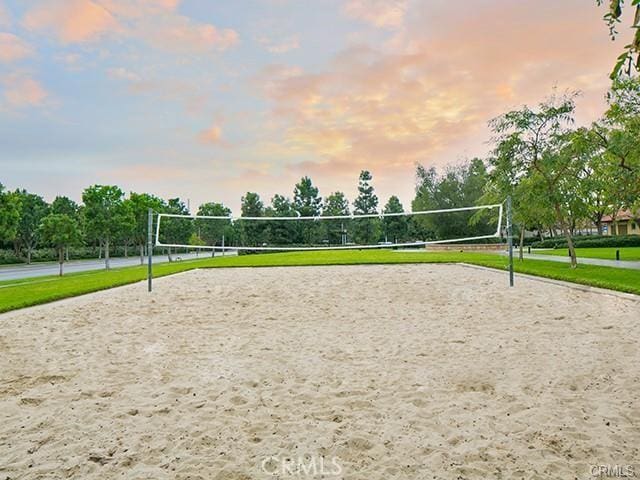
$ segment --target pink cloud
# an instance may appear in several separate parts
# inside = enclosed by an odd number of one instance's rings
[[[378,47],[356,45],[341,52],[323,70],[308,73],[292,65],[276,65],[266,68],[255,80],[272,106],[268,123],[278,126],[282,136],[279,142],[273,139],[260,145],[260,151],[275,158],[286,159],[288,169],[297,173],[308,173],[348,185],[362,168],[371,169],[377,177],[384,196],[391,191],[404,178],[405,203],[409,200],[415,162],[443,166],[467,156],[485,155],[489,147],[484,143],[491,137],[486,124],[492,117],[525,103],[534,104],[550,94],[555,86],[560,90],[577,88],[585,92],[579,101],[578,122],[592,121],[604,108],[603,95],[609,84],[608,73],[618,48],[609,42],[598,9],[586,9],[576,0],[564,4],[554,2],[537,8],[517,2],[500,0],[462,16],[456,3],[416,3],[390,41]],[[567,12],[571,12],[571,22],[567,22]]]
[[[10,74],[0,78],[0,83],[3,87],[2,94],[6,105],[12,108],[39,107],[43,105],[48,96],[47,91],[42,87],[38,81],[26,74],[17,73]]]
[[[404,0],[347,0],[343,7],[344,13],[350,17],[370,24],[379,28],[396,28],[402,26],[408,3]]]
[[[206,144],[221,145],[223,142],[222,135],[222,131],[220,126],[214,124],[210,127],[200,132],[198,136],[198,139],[201,143]]]
[[[179,14],[175,11],[180,0],[67,0],[63,2],[51,0],[43,0],[27,13],[22,24],[30,30],[52,32],[62,43],[77,43],[94,42],[107,35],[138,38],[155,48],[179,53],[192,52],[222,51],[238,43],[238,33],[231,29],[221,29],[206,23],[199,23]]]
[[[76,43],[96,40],[105,34],[118,28],[118,23],[112,14],[101,5],[89,0],[67,0],[64,2],[46,1],[39,4],[25,16],[23,24],[27,29],[52,31],[62,43]]]
[[[0,62],[5,63],[13,62],[29,56],[33,54],[33,48],[24,41],[14,34],[8,33],[0,32]]]

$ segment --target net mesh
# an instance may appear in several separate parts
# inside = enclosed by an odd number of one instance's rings
[[[220,250],[263,251],[330,250],[346,249],[420,247],[430,244],[480,241],[501,238],[503,208],[501,204],[410,212],[312,216],[294,216],[280,217],[266,216],[250,217],[182,215],[159,213],[156,225],[155,244],[160,247],[199,248]]]

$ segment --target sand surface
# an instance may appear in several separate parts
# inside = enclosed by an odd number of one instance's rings
[[[640,302],[526,279],[509,291],[505,274],[452,265],[404,265],[200,270],[156,280],[154,293],[148,296],[143,283],[0,316],[0,479],[208,479],[228,480],[310,478],[381,479],[596,478],[590,465],[630,465],[640,477]]]

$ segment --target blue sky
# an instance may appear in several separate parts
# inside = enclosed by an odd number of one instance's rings
[[[79,199],[83,188],[94,183],[118,184],[128,191],[146,191],[166,197],[190,198],[192,207],[204,201],[221,201],[236,210],[245,191],[257,191],[267,203],[274,193],[291,194],[295,182],[304,174],[310,175],[324,196],[341,189],[353,198],[360,169],[370,169],[382,201],[396,193],[408,207],[413,195],[415,162],[442,167],[487,152],[487,121],[504,110],[540,100],[554,90],[580,89],[579,121],[590,122],[602,112],[610,67],[623,42],[611,43],[601,19],[603,11],[583,0],[539,1],[478,0],[464,4],[439,0],[255,0],[249,1],[155,0],[0,0],[0,182],[11,188],[23,187],[52,199],[58,193]]]

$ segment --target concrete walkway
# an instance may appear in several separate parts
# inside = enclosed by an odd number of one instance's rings
[[[578,257],[578,264],[586,264],[619,268],[640,270],[640,261],[620,261],[592,258],[586,258]],[[538,260],[553,261],[565,263],[569,263],[571,259],[567,256],[561,256],[538,254],[529,254],[525,253],[523,258]],[[514,258],[518,258],[518,254],[517,249],[514,249]]]
[[[52,275],[58,275],[59,266],[57,262],[37,262],[30,265],[22,264],[15,264],[0,266],[0,281]],[[82,260],[72,260],[64,263],[64,272],[67,273],[105,269],[105,264],[104,259],[86,259]],[[110,258],[110,262],[111,268],[140,265],[140,260],[138,256],[132,256],[127,258],[121,257]],[[192,260],[198,258],[209,258],[212,253],[204,251],[199,254],[191,253],[187,254],[183,253],[173,253],[174,260]],[[167,255],[154,255],[153,259],[153,263],[164,263],[169,261]],[[225,256],[237,255],[237,251],[228,251]],[[216,252],[216,257],[222,256],[221,252]]]

